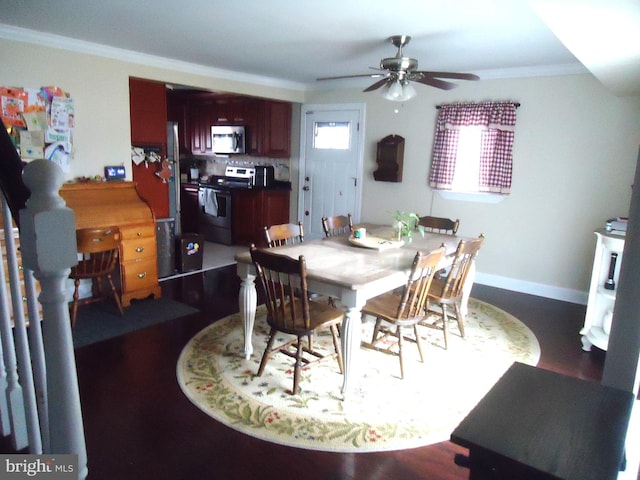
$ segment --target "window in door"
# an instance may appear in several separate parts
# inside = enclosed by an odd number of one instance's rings
[[[314,125],[314,136],[313,149],[327,149],[348,150],[349,148],[351,122],[316,122]]]

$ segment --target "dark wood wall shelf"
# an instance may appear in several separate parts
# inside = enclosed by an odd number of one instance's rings
[[[376,161],[378,165],[378,169],[373,173],[375,181],[396,182],[402,182],[404,150],[404,138],[398,135],[389,135],[377,143],[377,154]]]

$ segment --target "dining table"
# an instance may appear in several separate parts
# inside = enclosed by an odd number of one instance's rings
[[[411,240],[398,241],[393,227],[366,223],[353,226],[355,230],[365,228],[365,239],[355,239],[353,234],[346,234],[272,248],[273,252],[285,255],[296,259],[303,255],[306,263],[308,291],[333,298],[345,310],[341,330],[341,342],[344,365],[342,395],[344,400],[353,387],[358,376],[360,364],[359,354],[361,342],[361,309],[369,299],[405,285],[411,272],[412,264],[417,251],[428,252],[445,245],[446,253],[441,266],[445,269],[451,263],[459,241],[466,238],[460,236],[425,232],[423,237],[417,230]],[[241,280],[239,295],[239,310],[242,321],[244,338],[243,355],[248,360],[253,353],[252,336],[257,306],[256,271],[252,262],[249,249],[235,255],[237,273]],[[464,315],[475,273],[475,265],[472,265],[465,286],[461,309]]]

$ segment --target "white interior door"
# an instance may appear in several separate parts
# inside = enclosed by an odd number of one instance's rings
[[[362,157],[364,133],[364,105],[303,105],[302,111],[300,180],[299,211],[302,215],[305,238],[312,239],[324,237],[321,221],[321,217],[351,213],[355,222],[359,222],[361,202],[363,161]]]

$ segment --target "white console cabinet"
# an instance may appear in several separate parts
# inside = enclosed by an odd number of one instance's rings
[[[607,350],[612,317],[618,285],[619,272],[623,254],[625,237],[606,232],[603,228],[594,232],[597,239],[590,285],[584,326],[581,330],[583,350],[590,352],[592,345],[603,350]],[[604,288],[609,278],[612,254],[617,254],[613,279],[615,285],[613,289]]]

